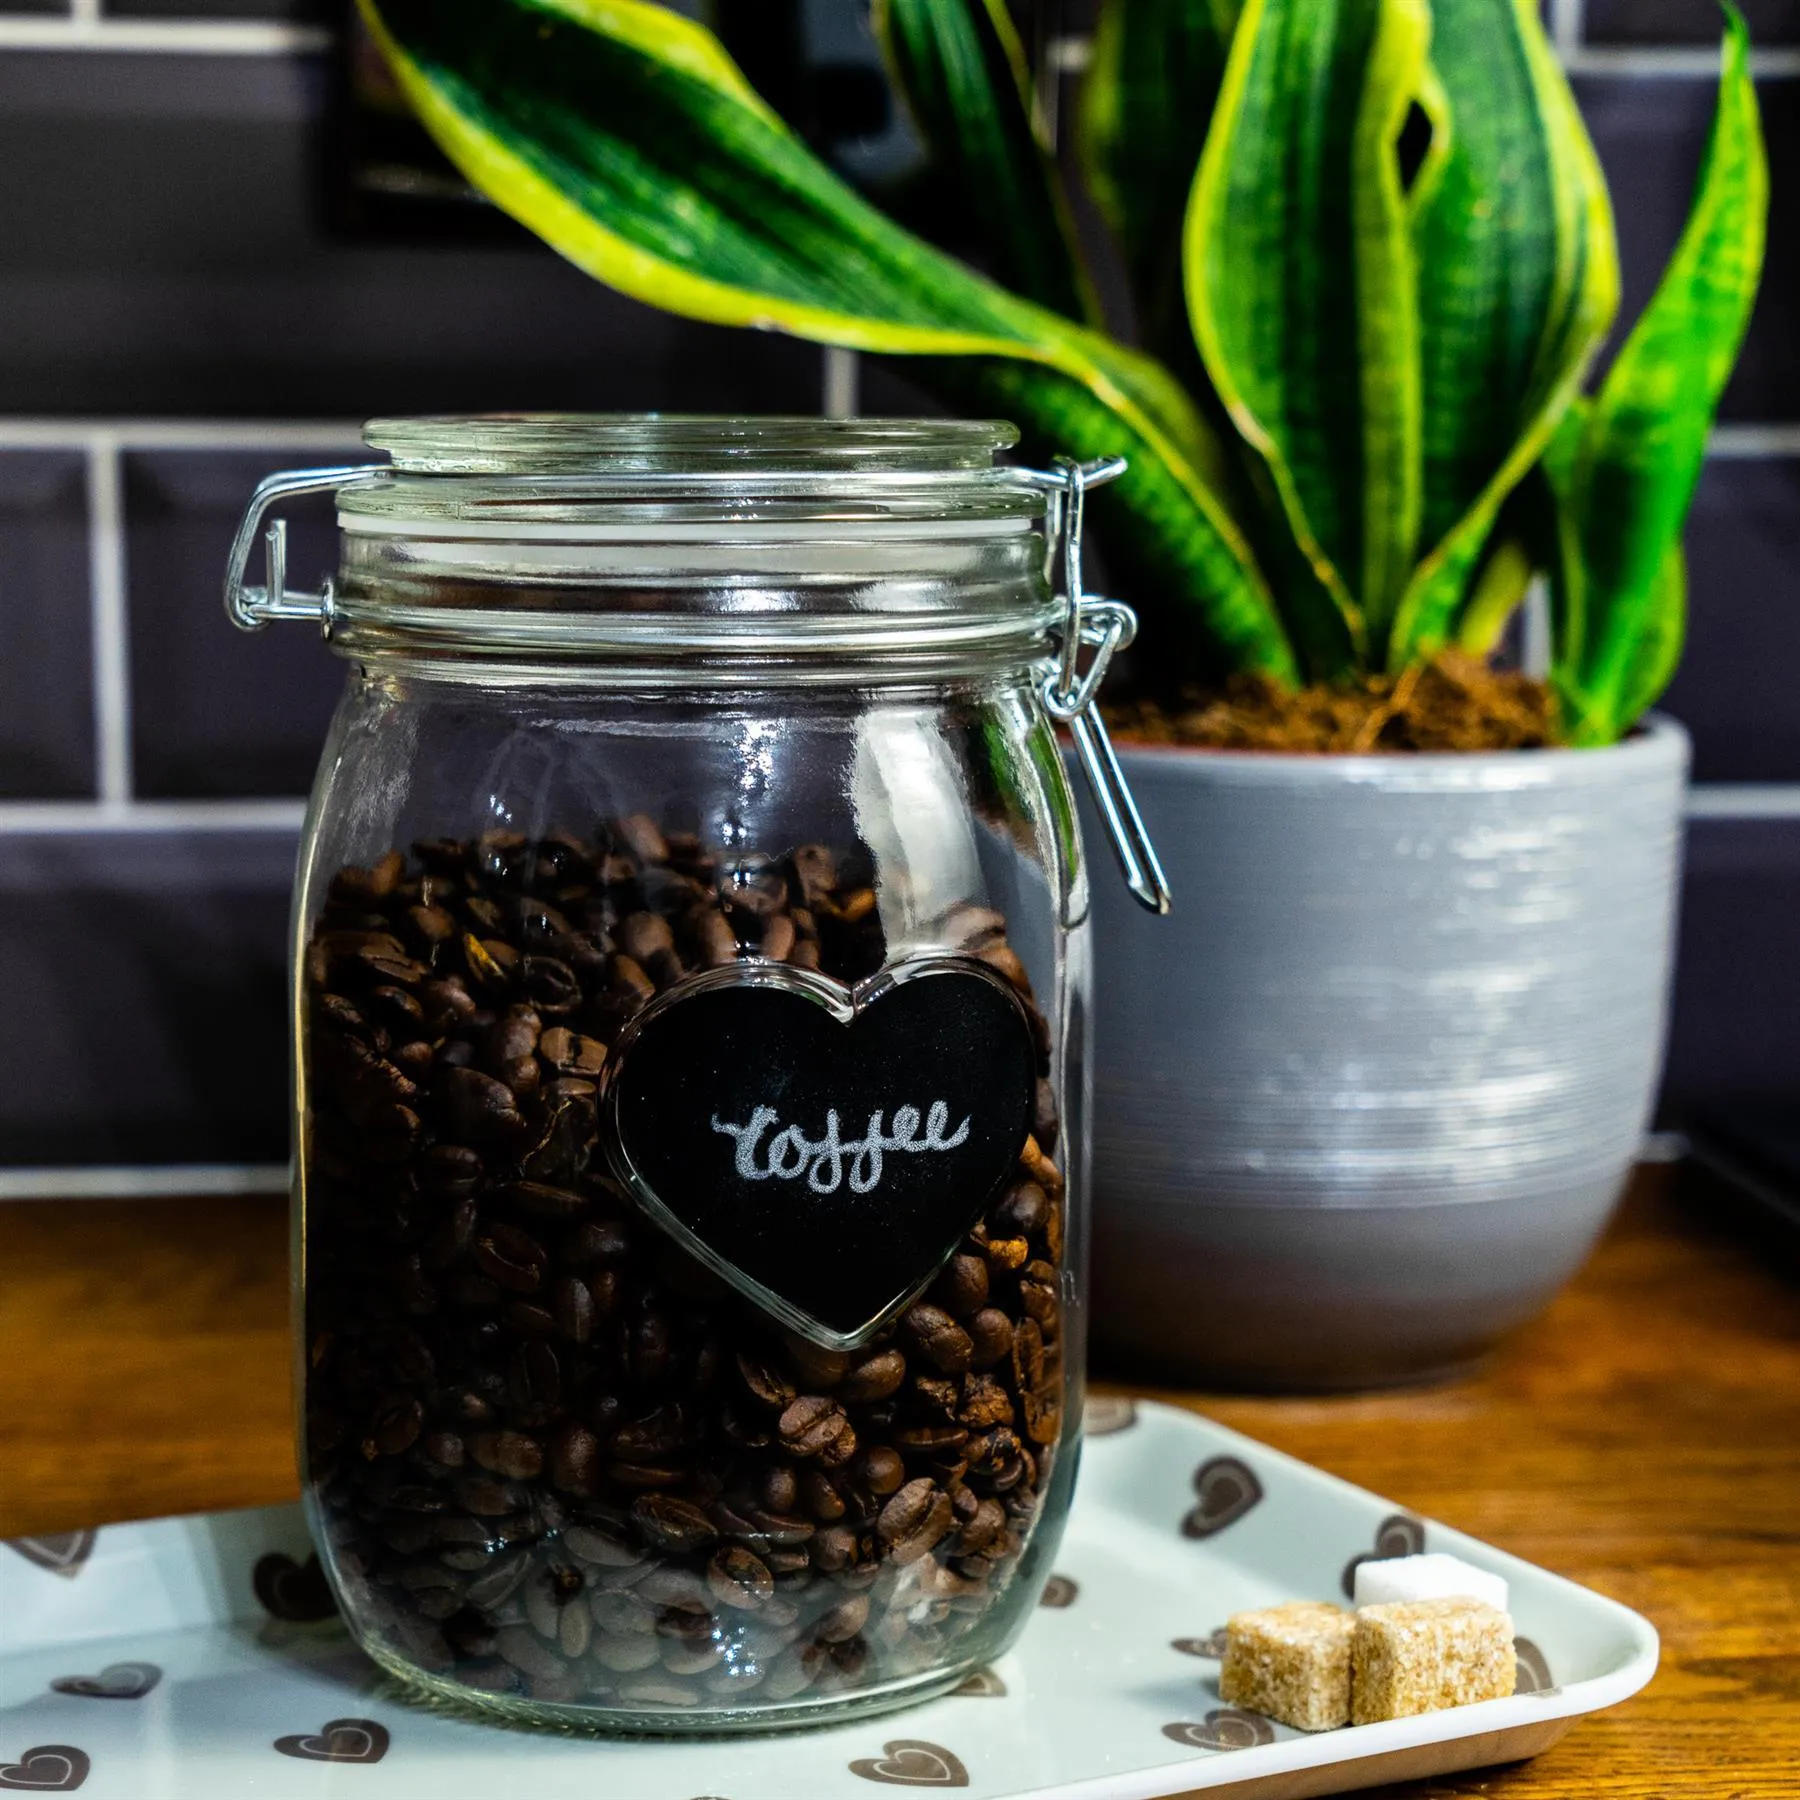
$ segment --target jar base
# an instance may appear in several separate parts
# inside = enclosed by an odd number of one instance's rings
[[[986,1664],[977,1659],[848,1693],[840,1692],[754,1706],[715,1705],[704,1708],[617,1708],[540,1701],[516,1696],[491,1695],[421,1670],[377,1646],[362,1642],[358,1647],[400,1685],[402,1699],[438,1713],[458,1716],[480,1723],[584,1736],[688,1738],[743,1735],[823,1728],[903,1710],[942,1696],[959,1686]]]

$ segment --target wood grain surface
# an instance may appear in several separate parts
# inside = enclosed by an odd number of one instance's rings
[[[1643,1696],[1577,1726],[1564,1741],[1527,1765],[1370,1791],[1400,1800],[1795,1800],[1800,1794],[1800,1277],[1659,1178],[1640,1184],[1586,1270],[1550,1311],[1473,1376],[1447,1386],[1364,1397],[1277,1400],[1160,1394],[1613,1596],[1649,1615],[1663,1636],[1663,1667]],[[270,1503],[293,1496],[283,1208],[276,1200],[209,1200],[0,1204],[0,1537],[164,1513]]]

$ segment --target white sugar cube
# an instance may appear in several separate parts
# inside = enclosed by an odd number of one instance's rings
[[[1481,1570],[1449,1554],[1434,1553],[1360,1562],[1354,1574],[1354,1604],[1358,1607],[1391,1603],[1467,1597],[1485,1604],[1503,1613],[1508,1611],[1508,1586],[1503,1577]]]

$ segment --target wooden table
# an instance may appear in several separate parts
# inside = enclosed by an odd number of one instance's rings
[[[1800,1794],[1800,1277],[1676,1196],[1666,1178],[1640,1184],[1588,1268],[1552,1309],[1475,1376],[1446,1387],[1357,1398],[1271,1400],[1164,1394],[1296,1455],[1583,1582],[1648,1614],[1663,1635],[1663,1667],[1645,1695],[1580,1726],[1561,1744],[1526,1766],[1376,1792],[1418,1800],[1478,1795],[1510,1800],[1789,1800]],[[0,1537],[173,1512],[269,1503],[292,1497],[283,1215],[279,1201],[209,1200],[0,1204]]]

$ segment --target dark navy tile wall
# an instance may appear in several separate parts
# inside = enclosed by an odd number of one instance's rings
[[[1629,44],[1715,44],[1720,38],[1720,12],[1715,0],[1584,0],[1584,36],[1589,43],[1600,45]],[[1740,10],[1744,13],[1754,45],[1790,45],[1800,40],[1800,4],[1795,0],[1741,0]]]
[[[285,925],[295,843],[291,833],[0,834],[0,959],[8,973],[0,1089],[0,1163],[279,1162],[286,1156]]]
[[[364,417],[373,412],[524,408],[815,410],[819,399],[817,352],[788,340],[691,325],[617,297],[516,230],[500,245],[465,248],[339,240],[328,230],[322,133],[328,96],[324,57],[0,52],[0,343],[32,349],[0,358],[0,411]]]
[[[524,407],[814,411],[821,395],[819,352],[785,339],[692,326],[609,294],[497,217],[472,232],[442,209],[433,221],[347,213],[333,174],[338,122],[326,56],[0,52],[0,443],[16,417],[356,419],[374,412]],[[0,828],[0,952],[10,977],[0,1037],[0,1163],[279,1162],[286,1155],[285,940],[294,833],[207,822],[210,803],[298,796],[307,788],[343,669],[313,633],[296,627],[244,637],[226,624],[219,593],[224,551],[252,486],[268,469],[354,459],[354,451],[256,449],[128,443],[119,460],[134,794],[179,821],[124,829]],[[1693,731],[1702,781],[1800,783],[1800,456],[1731,454],[1708,462],[1689,529],[1692,622],[1687,659],[1667,704]],[[1700,820],[1692,829],[1665,1111],[1672,1121],[1711,1099],[1800,1087],[1800,816]],[[95,793],[86,459],[79,447],[0,450],[0,801],[81,801]],[[1651,47],[1647,56],[1589,59],[1578,89],[1615,192],[1630,322],[1680,233],[1711,115],[1715,84],[1687,51],[1660,62],[1657,48],[1716,41],[1712,0],[1584,0],[1587,45]],[[1769,279],[1726,412],[1738,423],[1800,424],[1799,253],[1800,84],[1777,55],[1761,83],[1775,180]],[[338,17],[340,0],[107,0],[110,18],[316,21]],[[333,555],[329,503],[292,506],[292,581],[311,582]],[[862,369],[868,411],[938,410],[899,362]],[[783,9],[814,61],[843,62],[854,44],[812,3]],[[1748,0],[1752,30],[1764,47],[1800,46],[1800,0]],[[1093,0],[1070,0],[1048,35],[1085,30]],[[56,0],[0,0],[0,14],[62,11]]]
[[[1694,733],[1696,780],[1800,780],[1800,510],[1800,459],[1721,457],[1708,462],[1688,525],[1690,621],[1687,651],[1664,705]]]
[[[1715,105],[1717,80],[1706,76],[1584,75],[1574,84],[1612,190],[1624,277],[1621,330],[1628,329],[1651,295],[1684,225]],[[1772,79],[1758,84],[1773,175],[1766,272],[1743,354],[1727,390],[1722,415],[1728,419],[1800,418],[1800,338],[1793,325],[1800,312],[1800,182],[1790,177],[1800,166],[1800,79]]]
[[[201,451],[143,451],[125,457],[124,476],[136,783],[139,794],[154,798],[301,795],[309,789],[318,751],[343,679],[343,667],[312,630],[278,627],[247,635],[228,622],[220,594],[226,554],[253,487],[274,468],[318,466],[357,460],[355,456]],[[335,527],[331,501],[324,496],[289,503],[289,586],[308,589],[335,566]]]
[[[0,798],[73,798],[92,794],[95,780],[85,461],[65,451],[0,452]]]
[[[1744,1096],[1793,1096],[1800,1091],[1800,835],[1800,820],[1699,820],[1690,825],[1666,1094],[1666,1111],[1678,1122],[1686,1108],[1725,1098]]]

